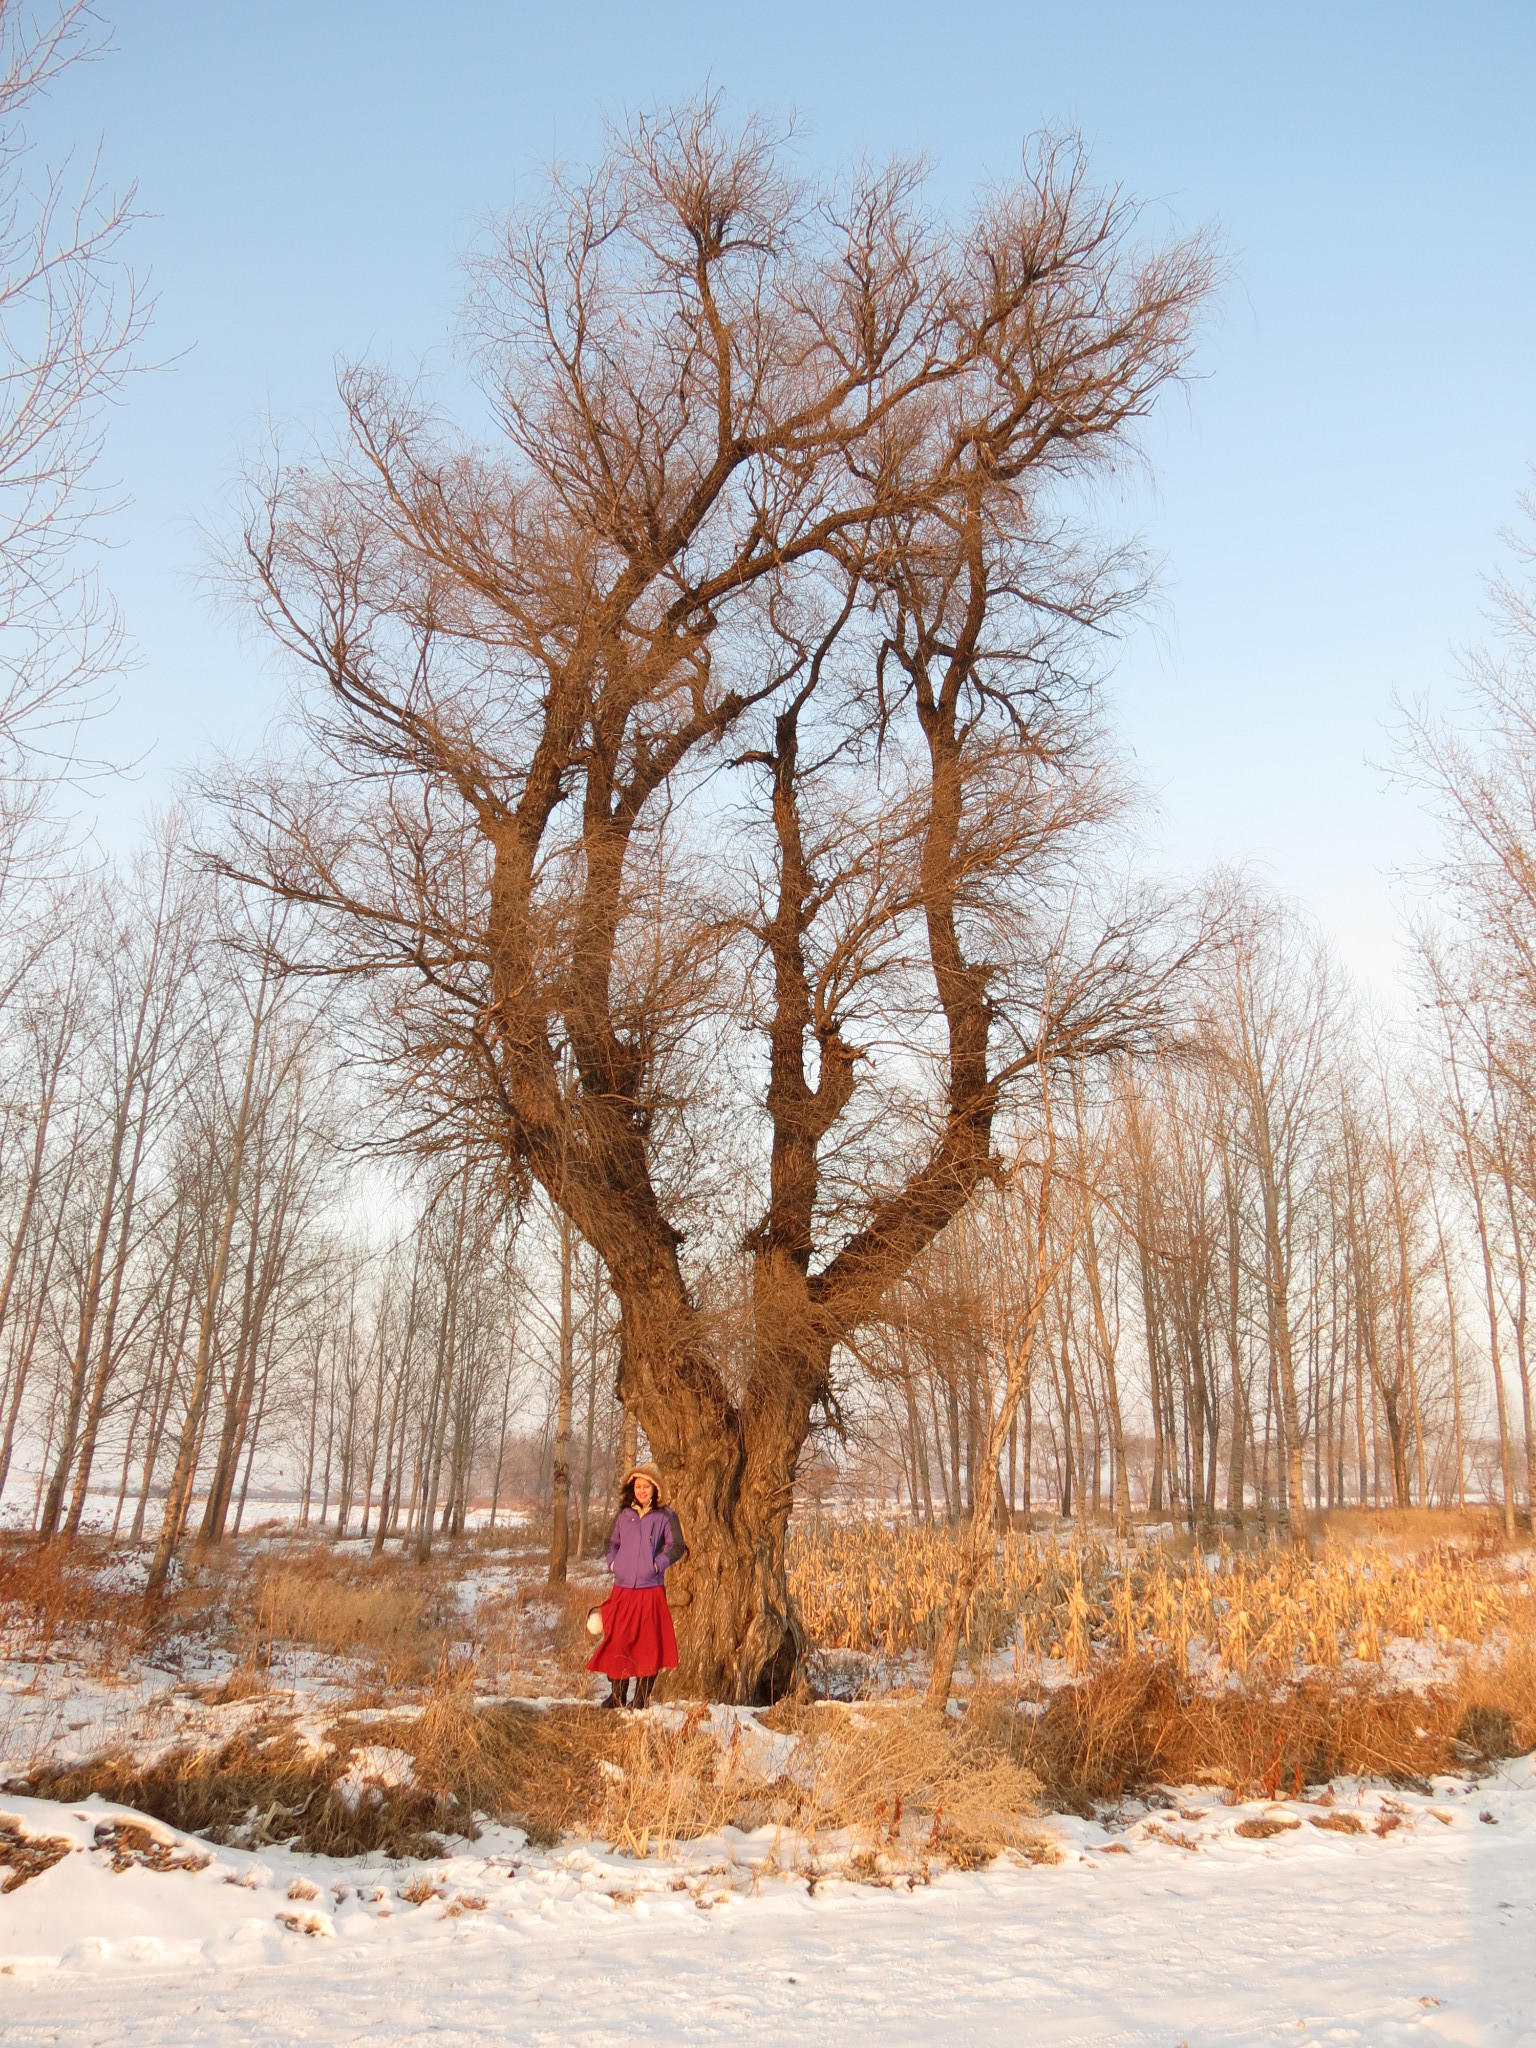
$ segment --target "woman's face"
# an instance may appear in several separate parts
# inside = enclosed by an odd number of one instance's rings
[[[633,1495],[636,1507],[643,1514],[649,1510],[655,1500],[655,1487],[649,1479],[644,1477],[636,1477],[633,1483]]]

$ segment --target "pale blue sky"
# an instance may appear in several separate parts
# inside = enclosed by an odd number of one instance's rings
[[[195,590],[204,523],[262,417],[324,419],[338,357],[369,353],[407,364],[452,337],[462,253],[486,217],[526,192],[552,151],[580,160],[598,146],[603,115],[720,86],[735,108],[798,114],[810,163],[921,148],[957,204],[987,172],[1007,173],[1029,129],[1076,125],[1102,178],[1161,204],[1177,224],[1217,223],[1235,260],[1235,279],[1206,335],[1199,384],[1169,405],[1148,436],[1157,488],[1132,511],[1165,566],[1160,619],[1125,648],[1114,682],[1124,733],[1161,802],[1161,857],[1182,870],[1246,859],[1314,907],[1351,963],[1385,985],[1394,963],[1388,871],[1426,844],[1419,816],[1366,762],[1384,756],[1392,692],[1448,694],[1455,649],[1480,631],[1481,586],[1536,450],[1536,11],[1523,5],[1206,7],[978,5],[566,6],[270,0],[265,7],[111,0],[116,53],[71,79],[36,127],[51,155],[66,135],[103,136],[109,176],[138,178],[146,220],[135,243],[160,295],[152,347],[176,366],[135,384],[113,427],[110,459],[131,498],[107,567],[139,652],[109,744],[153,751],[139,784],[102,800],[109,837],[205,742],[238,743],[259,733],[278,695],[277,676]]]

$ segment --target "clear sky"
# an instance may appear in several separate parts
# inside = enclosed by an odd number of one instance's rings
[[[1100,178],[1157,203],[1176,225],[1217,224],[1236,266],[1201,353],[1201,378],[1150,430],[1156,488],[1131,511],[1164,566],[1159,616],[1124,649],[1114,683],[1124,733],[1160,803],[1161,860],[1183,871],[1242,860],[1315,908],[1351,964],[1387,990],[1394,971],[1392,870],[1422,853],[1426,831],[1412,803],[1382,786],[1392,694],[1449,696],[1456,650],[1481,631],[1482,588],[1536,451],[1536,6],[1520,4],[1268,6],[794,4],[746,7],[293,0],[105,0],[115,51],[66,83],[33,127],[48,153],[101,134],[109,179],[137,178],[144,220],[134,246],[159,295],[151,348],[174,366],[135,382],[113,425],[109,457],[130,498],[106,569],[138,650],[107,745],[149,755],[137,784],[101,799],[109,839],[205,744],[247,742],[265,725],[281,685],[260,651],[200,597],[196,579],[229,476],[265,418],[324,420],[339,358],[372,354],[405,366],[452,340],[464,252],[488,217],[529,191],[552,152],[580,161],[599,147],[604,116],[720,86],[734,108],[797,115],[808,162],[832,167],[852,153],[927,152],[942,196],[960,204],[987,173],[1008,174],[1029,130],[1076,126]]]

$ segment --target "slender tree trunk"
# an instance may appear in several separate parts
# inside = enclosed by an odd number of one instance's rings
[[[183,1293],[182,1320],[173,1345],[168,1344],[160,1359],[139,1491],[130,1541],[136,1546],[142,1542],[148,1502],[178,1377],[177,1362],[184,1356],[194,1299],[193,1287],[188,1282]]]
[[[569,1553],[570,1452],[573,1420],[575,1371],[573,1300],[573,1269],[575,1254],[575,1230],[563,1212],[557,1212],[560,1244],[560,1324],[557,1399],[552,1480],[552,1535],[547,1577],[550,1584],[565,1583]]]
[[[1513,1318],[1517,1375],[1521,1393],[1526,1463],[1526,1500],[1528,1525],[1536,1531],[1536,1437],[1533,1433],[1531,1383],[1527,1349],[1528,1311],[1528,1286],[1524,1231],[1521,1226],[1516,1191],[1505,1145],[1505,1135],[1501,1127],[1499,1137],[1501,1178],[1510,1222],[1511,1242],[1515,1272],[1515,1312]]]
[[[15,1224],[0,1290],[0,1336],[7,1326],[14,1287],[20,1264],[29,1243],[29,1233],[37,1199],[43,1183],[46,1155],[46,1140],[60,1076],[75,1031],[67,1018],[61,1027],[45,1072],[20,1212]],[[9,1431],[4,1459],[0,1461],[0,1493],[3,1489],[9,1458]]]
[[[37,1532],[44,1541],[58,1533],[65,1491],[78,1440],[80,1419],[85,1399],[91,1349],[102,1293],[106,1252],[116,1211],[122,1150],[129,1126],[126,1102],[115,1124],[105,1172],[104,1191],[83,1284],[76,1340],[70,1360],[57,1459],[42,1507]]]
[[[198,1542],[207,1547],[222,1542],[254,1399],[264,1322],[280,1289],[284,1260],[283,1241],[288,1189],[302,1126],[300,1102],[294,1104],[286,1154],[278,1173],[276,1198],[269,1213],[262,1202],[267,1178],[267,1117],[265,1107],[256,1122],[247,1252],[233,1374],[226,1399],[219,1444]]]
[[[164,1585],[190,1499],[210,1388],[214,1331],[238,1206],[241,1176],[248,1134],[268,984],[265,970],[260,983],[227,1170],[225,1205],[201,1311],[198,1344],[182,1435],[168,1496],[166,1514],[145,1587],[152,1593]]]
[[[241,1529],[260,1435],[266,1412],[272,1362],[270,1342],[262,1372],[254,1417],[250,1424],[245,1443],[244,1470],[233,1525],[233,1533],[238,1536]]]
[[[429,1561],[440,1486],[442,1454],[446,1436],[457,1335],[457,1265],[448,1272],[439,1336],[437,1369],[424,1438],[420,1475],[421,1485],[415,1554],[417,1564]],[[462,1203],[460,1227],[462,1243]]]
[[[1112,1340],[1105,1311],[1097,1244],[1091,1216],[1090,1199],[1085,1202],[1084,1246],[1091,1301],[1103,1375],[1112,1465],[1114,1514],[1117,1533],[1123,1535],[1130,1521],[1129,1490],[1125,1467],[1123,1423],[1116,1369],[1116,1343]]]
[[[151,1044],[145,1072],[133,1153],[123,1182],[120,1217],[110,1290],[97,1351],[97,1361],[77,1455],[75,1485],[65,1529],[66,1537],[73,1542],[80,1528],[107,1396],[118,1361],[114,1347],[123,1285],[127,1275],[138,1186],[150,1115],[150,1090],[157,1048],[158,1031]]]
[[[1047,1098],[1047,1143],[1038,1192],[1032,1281],[1003,1346],[1005,1373],[1000,1403],[989,1415],[982,1464],[982,1493],[959,1542],[956,1573],[940,1629],[926,1701],[929,1711],[946,1714],[960,1647],[975,1592],[995,1543],[995,1502],[1001,1449],[1031,1376],[1035,1346],[1049,1296],[1065,1261],[1076,1247],[1070,1240],[1056,1263],[1049,1256],[1053,1201],[1054,1135]]]
[[[1291,1339],[1288,1270],[1279,1206],[1279,1194],[1271,1136],[1267,1096],[1260,1081],[1255,1088],[1253,1104],[1258,1141],[1258,1161],[1266,1240],[1266,1269],[1269,1279],[1280,1407],[1286,1459],[1288,1524],[1293,1545],[1303,1549],[1309,1547],[1302,1440]]]
[[[1465,1510],[1465,1449],[1459,1347],[1459,1321],[1456,1297],[1438,1199],[1431,1173],[1430,1183],[1437,1235],[1437,1244],[1446,1298],[1449,1344],[1449,1357],[1453,1406],[1454,1482],[1449,1495],[1460,1509]]]
[[[577,1547],[577,1558],[585,1558],[587,1546],[594,1459],[594,1443],[599,1355],[599,1327],[598,1318],[601,1269],[595,1252],[593,1258],[593,1288],[591,1308],[585,1431],[585,1448]]]

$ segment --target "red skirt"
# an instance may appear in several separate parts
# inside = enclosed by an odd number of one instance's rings
[[[653,1676],[661,1670],[677,1668],[679,1659],[674,1627],[663,1587],[635,1589],[616,1586],[601,1609],[604,1627],[602,1640],[586,1667],[616,1680]]]

